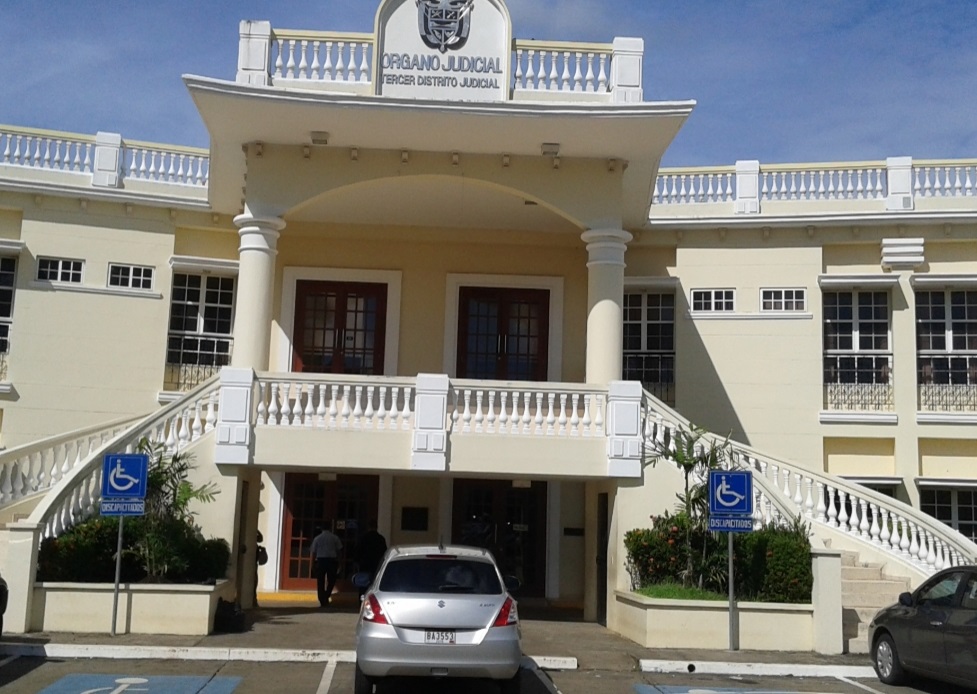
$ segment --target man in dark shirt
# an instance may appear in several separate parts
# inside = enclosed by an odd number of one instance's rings
[[[371,520],[368,531],[359,539],[357,558],[360,572],[369,574],[371,583],[375,576],[377,569],[382,558],[387,549],[386,539],[377,530],[378,525],[376,520]],[[359,588],[361,598],[366,590],[366,586]]]

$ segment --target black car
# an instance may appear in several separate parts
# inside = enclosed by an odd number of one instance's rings
[[[941,570],[913,592],[900,594],[898,603],[880,610],[869,626],[869,637],[873,665],[880,680],[887,684],[900,684],[909,672],[973,688],[977,682],[977,566],[961,566]]]

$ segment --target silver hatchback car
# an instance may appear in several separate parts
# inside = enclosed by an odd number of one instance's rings
[[[356,629],[355,694],[370,694],[379,678],[395,676],[485,678],[499,680],[503,694],[518,694],[521,650],[517,605],[509,591],[517,588],[515,579],[503,579],[491,553],[484,549],[465,546],[418,546],[396,546],[387,552],[372,584],[364,596]]]

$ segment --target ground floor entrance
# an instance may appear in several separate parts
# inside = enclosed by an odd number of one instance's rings
[[[379,514],[380,478],[375,475],[346,475],[326,473],[288,473],[283,476],[279,577],[278,589],[288,591],[311,591],[316,587],[309,547],[320,526],[326,525],[343,541],[338,590],[348,590],[348,582],[357,569],[358,540],[367,530],[371,521],[384,517],[390,518],[390,528],[381,528],[390,544],[401,542],[436,542],[439,537],[450,542],[484,547],[493,552],[504,574],[516,576],[521,582],[520,596],[545,598],[547,567],[547,482],[504,479],[456,479],[441,488],[443,501],[430,507],[418,507],[412,502],[399,510],[391,509]],[[415,516],[422,509],[426,529],[428,513],[433,516],[440,511],[440,533],[431,525],[431,537],[422,537],[410,532],[416,526],[406,520]],[[399,481],[396,498],[409,498],[411,482]]]

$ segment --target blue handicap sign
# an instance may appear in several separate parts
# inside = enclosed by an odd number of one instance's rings
[[[753,486],[752,473],[748,471],[728,471],[714,470],[709,472],[709,505],[710,515],[753,515]]]
[[[232,694],[242,679],[238,677],[178,676],[138,676],[73,674],[64,677],[39,692],[39,694]]]
[[[145,499],[148,471],[148,455],[142,454],[108,454],[104,456],[101,494],[103,499]]]

